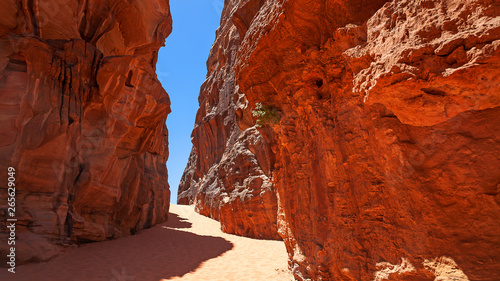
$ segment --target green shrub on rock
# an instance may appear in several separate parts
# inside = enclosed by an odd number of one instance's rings
[[[268,125],[273,125],[278,123],[280,119],[280,114],[277,108],[273,106],[269,105],[264,105],[261,103],[256,103],[255,109],[253,110],[252,111],[253,117],[257,117],[256,126],[257,128]]]

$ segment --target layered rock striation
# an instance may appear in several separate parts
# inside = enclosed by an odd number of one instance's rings
[[[228,138],[235,122],[247,132],[258,130],[267,147],[258,163],[270,163],[268,176],[276,191],[278,232],[286,244],[292,270],[298,280],[486,280],[500,280],[499,254],[500,180],[500,7],[497,0],[352,1],[348,0],[321,1],[281,0],[277,1],[225,1],[225,7],[223,21],[208,63],[209,70],[224,64],[224,70],[235,75],[214,77],[218,72],[212,72],[200,95],[201,106],[193,136],[194,147],[181,189],[180,202],[195,203],[201,212],[220,217],[223,228],[240,221],[222,220],[221,205],[237,201],[222,195],[228,187],[225,179],[251,177],[232,170],[221,170],[228,158],[220,151],[246,144],[241,138]],[[282,116],[278,124],[257,129],[251,126],[247,113],[236,115],[226,114],[209,123],[224,107],[225,88],[207,85],[228,85],[242,94],[247,108],[259,103],[277,108]],[[230,57],[220,55],[221,42],[238,48]],[[232,216],[246,220],[249,211],[232,206]],[[246,153],[234,150],[233,159],[246,158]],[[251,206],[251,217],[261,216],[258,208]],[[236,28],[237,33],[220,32]],[[239,43],[227,43],[237,36]],[[198,134],[203,127],[206,133]]]
[[[170,195],[165,164],[168,156],[166,118],[170,110],[169,98],[156,77],[155,68],[158,51],[171,31],[172,22],[167,1],[15,1],[3,0],[0,24],[0,107],[2,114],[0,125],[0,180],[7,184],[7,167],[15,167],[17,235],[16,248],[18,262],[46,260],[57,254],[63,247],[71,244],[103,240],[133,233],[167,219]],[[0,216],[7,218],[7,191],[4,185],[0,190]],[[3,260],[7,243],[0,245]],[[2,242],[6,236],[5,227],[1,227]]]

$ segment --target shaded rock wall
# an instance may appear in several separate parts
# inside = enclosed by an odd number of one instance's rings
[[[74,243],[103,240],[133,233],[167,219],[170,195],[165,164],[168,154],[165,120],[170,110],[170,100],[156,77],[155,68],[158,50],[172,29],[168,1],[14,1],[2,0],[0,4],[3,10],[0,22],[0,108],[2,112],[0,158],[1,181],[7,184],[6,173],[8,166],[16,168],[17,262],[44,260],[56,255],[62,247]],[[7,218],[7,191],[3,186],[0,195],[0,216]],[[7,242],[0,245],[3,259]],[[4,231],[1,235],[3,242],[6,235]]]
[[[437,278],[454,278],[458,280],[500,280],[499,254],[500,180],[500,88],[500,8],[498,1],[484,0],[353,1],[349,0],[322,1],[282,0],[262,2],[258,10],[239,5],[242,20],[232,20],[240,38],[237,54],[232,59],[236,80],[234,84],[252,106],[257,102],[277,107],[282,115],[278,125],[259,130],[270,148],[271,172],[278,199],[278,229],[287,247],[293,273],[298,280],[433,280]],[[220,206],[222,201],[215,191],[222,185],[214,181],[213,185],[190,190],[189,196],[199,206]],[[208,154],[197,146],[195,129],[195,151],[189,163],[212,157],[217,145]],[[209,170],[187,169],[187,177],[210,178]],[[241,2],[226,1],[225,13]],[[218,33],[217,42],[229,40],[228,36]],[[197,120],[209,115],[200,110]],[[223,78],[217,83],[234,83]],[[236,215],[245,213],[233,208]],[[217,64],[225,60],[217,57]],[[233,122],[230,115],[226,124]]]
[[[221,19],[221,25],[217,31],[216,40],[212,47],[207,63],[207,79],[201,87],[199,99],[200,107],[197,114],[192,135],[193,149],[179,187],[178,202],[182,204],[195,204],[197,212],[220,221],[224,232],[258,238],[279,239],[276,222],[277,200],[271,175],[272,159],[268,141],[253,125],[251,109],[245,96],[235,83],[234,66],[243,36],[253,17],[264,1],[244,0],[226,2]]]

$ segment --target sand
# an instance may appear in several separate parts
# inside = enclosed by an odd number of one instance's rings
[[[16,274],[8,273],[6,268],[0,268],[0,280],[28,281],[128,281],[203,280],[217,281],[244,280],[253,281],[257,280],[288,281],[293,279],[287,267],[287,255],[283,242],[253,239],[222,233],[218,222],[195,213],[192,206],[171,205],[169,221],[146,230],[142,231],[135,235],[114,240],[87,244],[71,250],[45,263],[23,265],[16,267]]]

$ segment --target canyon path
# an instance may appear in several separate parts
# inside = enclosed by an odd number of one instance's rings
[[[284,244],[280,241],[262,240],[248,238],[222,233],[219,222],[195,213],[193,206],[185,206],[171,205],[168,222],[157,225],[150,229],[144,230],[135,235],[114,240],[88,244],[69,250],[63,254],[45,263],[31,264],[16,267],[16,274],[9,273],[3,268],[0,273],[0,280],[20,281],[24,280],[55,281],[61,280],[86,281],[126,281],[139,280],[144,281],[179,280],[293,280],[287,268],[287,256]]]

